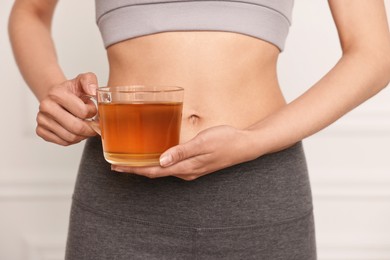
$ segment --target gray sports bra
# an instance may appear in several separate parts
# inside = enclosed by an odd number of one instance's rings
[[[174,31],[223,31],[240,33],[258,38],[269,42],[275,45],[282,51],[288,33],[291,22],[292,11],[294,0],[239,0],[235,1],[223,0],[96,0],[96,21],[101,33],[105,47],[127,39],[161,32]]]

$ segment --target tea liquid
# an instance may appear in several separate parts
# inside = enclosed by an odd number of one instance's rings
[[[115,164],[139,166],[158,164],[159,156],[167,149],[179,143],[182,112],[182,103],[99,103],[98,107],[103,148],[106,160]]]

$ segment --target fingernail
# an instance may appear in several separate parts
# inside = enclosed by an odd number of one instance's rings
[[[169,166],[171,163],[172,165],[173,159],[171,154],[166,154],[162,156],[161,155],[160,161],[160,165],[163,167]]]
[[[91,95],[96,95],[96,93],[97,85],[93,83],[89,84],[88,85],[88,90],[89,90]]]

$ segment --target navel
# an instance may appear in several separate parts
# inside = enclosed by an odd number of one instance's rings
[[[198,115],[196,114],[192,114],[188,117],[187,121],[188,119],[188,121],[191,125],[195,125],[199,124],[199,123],[201,119],[202,118]]]

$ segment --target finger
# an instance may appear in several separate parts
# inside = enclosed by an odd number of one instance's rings
[[[81,95],[85,94],[94,96],[96,95],[96,91],[98,86],[98,82],[97,77],[94,73],[90,72],[86,73],[80,74],[75,78],[76,83],[77,91],[81,91]],[[80,93],[78,92],[77,92],[75,93]]]
[[[50,131],[40,126],[37,126],[36,130],[36,134],[46,141],[49,142],[50,142],[64,146],[67,146],[71,144],[62,139]]]
[[[181,161],[169,167],[162,167],[158,166],[148,167],[136,167],[124,166],[112,165],[111,169],[115,171],[122,172],[131,173],[144,176],[150,178],[155,178],[171,176],[175,176],[185,180],[193,180],[200,176],[205,174],[208,172],[204,165],[205,165],[204,160],[197,157],[193,157]],[[199,156],[203,158],[203,155]]]
[[[177,163],[195,156],[202,155],[207,153],[206,149],[205,142],[202,137],[198,136],[195,137],[195,138],[191,140],[186,143],[175,146],[169,149],[163,153],[160,157],[160,163],[161,167],[167,167]]]
[[[173,175],[171,171],[167,168],[163,168],[159,166],[145,167],[135,167],[127,166],[111,165],[111,170],[124,173],[129,173],[139,175],[150,178],[156,178],[165,177]]]
[[[49,96],[50,94],[50,99],[57,103],[72,114],[79,118],[84,119],[90,118],[96,115],[97,111],[96,107],[92,101],[88,101],[78,96],[69,89],[69,87],[58,87],[51,90]],[[64,83],[68,85],[72,85],[74,84],[71,82]]]
[[[186,181],[192,181],[204,175],[183,175],[179,174],[177,175],[173,175],[173,176]]]
[[[111,165],[111,170],[124,173],[130,173],[143,176],[150,178],[154,178],[163,177],[170,175],[166,169],[159,167],[161,166],[141,167],[123,166],[115,165]]]
[[[46,115],[54,120],[60,125],[68,131],[74,134],[87,137],[96,135],[91,127],[83,120],[73,115],[64,109],[59,105],[53,101],[49,100],[45,100],[41,102],[39,110]]]
[[[42,113],[38,113],[37,118],[38,127],[40,127],[49,131],[63,140],[69,143],[77,143],[86,138],[85,136],[82,136],[74,134],[68,131],[64,128],[56,121],[50,117]]]

